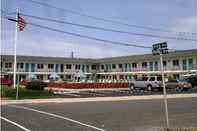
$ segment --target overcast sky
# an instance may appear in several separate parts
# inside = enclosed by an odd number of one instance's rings
[[[19,1],[18,5],[21,13],[24,13],[30,15],[66,21],[75,23],[101,27],[138,33],[151,34],[181,38],[197,39],[197,0],[34,0],[55,6],[61,8],[71,10],[85,14],[121,22],[129,24],[155,28],[159,28],[165,30],[172,30],[175,32],[166,32],[135,28],[117,24],[96,20],[82,16],[75,15],[68,12],[31,3],[26,0],[18,0]],[[71,52],[73,51],[76,57],[92,58],[96,58],[128,55],[137,54],[151,53],[150,49],[113,45],[109,43],[96,41],[56,32],[29,25],[27,25],[24,31],[19,33],[17,49],[17,54],[24,55],[49,56],[53,56],[70,57]],[[171,40],[163,38],[154,38],[142,36],[137,36],[125,34],[89,29],[68,25],[44,21],[34,19],[23,16],[26,21],[46,26],[65,31],[98,38],[120,42],[147,46],[151,46],[155,43],[164,41],[168,41],[169,48],[179,50],[197,48],[197,41]],[[2,19],[1,37],[2,42],[1,49],[1,54],[13,54],[14,44],[14,35],[15,23],[9,21],[5,19]],[[17,0],[0,0],[2,1],[1,6],[3,11],[10,12],[15,12],[17,5]],[[186,32],[184,33],[177,33],[179,32]]]

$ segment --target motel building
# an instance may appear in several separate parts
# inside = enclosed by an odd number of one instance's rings
[[[136,55],[116,57],[96,59],[73,58],[57,57],[30,56],[17,56],[17,79],[21,81],[22,80],[27,80],[31,75],[41,80],[49,80],[51,74],[57,74],[62,80],[67,81],[76,81],[76,76],[78,79],[82,74],[84,78],[85,76],[85,81],[97,80],[98,82],[113,81],[127,81],[133,77],[135,78],[141,76],[160,75],[160,60],[159,56],[155,56],[151,54],[146,54],[142,55]],[[164,70],[165,76],[170,76],[177,79],[181,77],[182,75],[190,73],[197,73],[197,49],[193,49],[191,50],[184,50],[172,52],[168,54],[163,55],[163,60]],[[8,79],[13,79],[13,70],[14,56],[10,55],[1,55],[1,74]]]

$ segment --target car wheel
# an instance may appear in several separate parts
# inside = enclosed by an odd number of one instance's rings
[[[148,91],[152,91],[152,85],[148,85],[147,88]]]

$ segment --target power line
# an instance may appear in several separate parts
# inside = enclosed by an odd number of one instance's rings
[[[100,27],[87,25],[74,23],[72,22],[58,20],[47,18],[35,16],[22,13],[19,13],[24,16],[33,18],[42,20],[47,21],[49,21],[58,23],[71,25],[85,28],[94,29],[99,30],[112,32],[121,33],[132,35],[141,36],[149,37],[160,38],[170,39],[177,40],[184,40],[193,41],[197,41],[197,39],[192,39],[180,37],[176,38],[178,37],[165,36],[150,34],[148,34],[138,33],[125,31],[112,29]]]
[[[129,44],[127,43],[114,41],[102,39],[94,37],[92,37],[88,36],[75,33],[69,32],[68,32],[61,30],[53,28],[50,27],[37,24],[28,22],[25,23],[27,24],[38,27],[43,28],[48,30],[57,32],[66,34],[79,37],[88,39],[97,41],[110,43],[116,45],[126,46],[135,47],[142,48],[151,49],[153,48],[149,46],[145,46],[134,44]],[[15,22],[17,21],[12,18],[5,17],[7,18],[7,19]]]
[[[171,30],[166,29],[156,28],[144,26],[137,25],[124,23],[122,22],[108,19],[94,16],[85,14],[80,12],[75,11],[67,9],[60,8],[52,5],[36,1],[32,0],[25,0],[25,2],[30,2],[35,4],[40,5],[47,7],[53,8],[59,10],[69,13],[85,17],[93,19],[102,21],[106,22],[111,23],[122,25],[130,27],[133,27],[143,29],[155,31],[166,32],[180,33],[182,34],[184,33],[185,35],[185,33],[193,35],[197,35],[197,33],[195,32],[179,32]]]

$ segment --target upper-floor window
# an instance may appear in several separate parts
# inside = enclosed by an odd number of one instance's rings
[[[188,63],[189,69],[190,71],[193,67],[193,59],[191,57],[189,60],[188,58]]]
[[[44,65],[42,64],[37,64],[37,68],[39,69],[43,69],[44,67]]]
[[[72,65],[70,64],[66,64],[66,69],[71,69]]]
[[[96,70],[96,65],[93,65],[91,66],[92,70]]]
[[[78,70],[80,70],[80,65],[78,63],[76,66],[75,64],[75,69]]]
[[[9,63],[5,63],[5,68],[12,68],[12,63],[10,61]]]
[[[167,61],[163,61],[163,66],[167,66]]]
[[[147,68],[147,62],[143,62],[142,64],[142,68]]]
[[[116,69],[116,64],[112,64],[112,69]]]
[[[137,68],[137,63],[132,63],[132,68]]]
[[[118,66],[121,70],[122,67],[122,64],[118,64]]]
[[[64,70],[64,64],[61,64],[60,67],[60,72],[63,72]]]
[[[22,63],[17,63],[17,68],[18,68],[22,69],[24,66],[24,64]]]
[[[54,68],[54,64],[48,64],[48,69],[53,69]]]
[[[1,62],[1,69],[3,66],[3,62]]]
[[[101,65],[101,69],[104,70],[104,65]]]
[[[179,60],[173,60],[173,66],[179,66]]]

